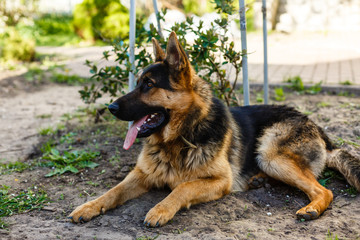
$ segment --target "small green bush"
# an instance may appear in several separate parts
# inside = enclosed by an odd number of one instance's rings
[[[121,38],[125,38],[128,36],[129,28],[129,14],[127,8],[122,5],[119,0],[85,0],[80,4],[76,5],[73,15],[74,14],[73,25],[77,34],[81,37],[86,40],[94,41],[97,39],[105,38],[110,39]]]
[[[71,15],[59,14],[46,14],[34,20],[34,22],[35,26],[39,29],[39,33],[44,35],[63,34],[70,34],[74,32],[73,26],[69,23],[71,23],[73,19]]]
[[[7,28],[6,33],[2,36],[3,40],[0,47],[0,55],[5,61],[10,60],[31,61],[34,59],[35,55],[35,42],[33,39],[29,38],[23,38],[15,28],[11,27]]]
[[[73,45],[78,43],[82,40],[75,32],[74,28],[72,24],[73,18],[71,15],[63,14],[45,14],[35,19],[32,24],[21,22],[17,24],[16,28],[23,37],[30,37],[35,39],[37,46],[54,46]]]

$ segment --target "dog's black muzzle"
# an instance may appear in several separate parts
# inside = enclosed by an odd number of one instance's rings
[[[119,109],[119,105],[115,102],[111,103],[108,107],[109,110],[115,117]]]

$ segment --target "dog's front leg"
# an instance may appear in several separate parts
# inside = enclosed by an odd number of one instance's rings
[[[146,226],[150,226],[155,227],[163,225],[173,218],[177,211],[184,207],[189,207],[193,204],[215,200],[220,198],[225,195],[229,193],[231,188],[231,181],[226,178],[216,179],[210,178],[205,179],[199,179],[192,181],[182,183],[177,186],[164,200],[159,203],[147,213],[144,223]]]
[[[135,169],[129,173],[125,179],[120,183],[116,186],[95,200],[90,201],[78,207],[68,216],[73,222],[88,221],[94,217],[106,212],[106,211],[115,207],[122,204],[128,200],[135,198],[149,190],[149,186],[145,183],[146,175],[139,169],[136,166]]]

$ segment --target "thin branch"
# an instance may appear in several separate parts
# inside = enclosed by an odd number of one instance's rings
[[[123,82],[128,80],[128,77],[126,78],[119,79],[111,78],[106,79],[106,80],[114,82],[116,82],[125,83]]]

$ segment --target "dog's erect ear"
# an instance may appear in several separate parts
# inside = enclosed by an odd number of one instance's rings
[[[155,56],[155,62],[162,61],[165,59],[165,54],[161,47],[159,45],[158,41],[154,38],[152,38],[153,47],[153,51]]]
[[[183,49],[177,39],[175,32],[171,32],[167,45],[166,52],[166,60],[167,62],[170,66],[171,67],[176,70],[181,70],[185,68],[185,67],[189,65],[189,62],[184,50]]]

